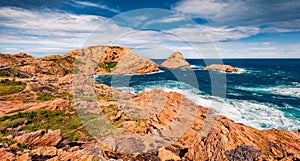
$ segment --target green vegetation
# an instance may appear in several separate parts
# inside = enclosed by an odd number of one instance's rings
[[[0,137],[0,143],[5,143],[10,146],[16,143],[14,140],[9,139]],[[17,151],[21,151],[25,149],[27,146],[23,144],[17,143],[17,149],[11,149]]]
[[[53,100],[56,98],[50,93],[38,92],[36,93],[37,95],[37,99],[35,99],[39,102],[48,101]]]
[[[79,131],[89,136],[88,132],[87,130],[83,128],[78,128],[82,126],[83,126],[78,116],[73,114],[68,113],[64,110],[51,111],[49,110],[48,110],[41,109],[29,112],[24,112],[20,113],[10,116],[5,116],[0,118],[0,132],[3,136],[8,135],[9,135],[10,132],[6,130],[9,127],[18,127],[19,125],[23,125],[22,126],[20,130],[25,130],[36,131],[42,129],[44,129],[49,130],[47,129],[55,130],[60,129],[62,133],[64,139],[68,140],[69,141],[77,141],[81,136],[79,132]]]
[[[101,63],[100,62],[99,67],[104,69],[108,72],[111,72],[113,68],[117,65],[117,62],[103,62],[105,63]]]
[[[65,136],[65,139],[69,141],[78,141],[80,139],[81,135],[76,131],[74,132],[73,132]]]
[[[97,94],[96,98],[99,100],[112,101],[115,99],[111,96],[98,96]]]
[[[18,119],[10,120],[6,120],[0,123],[0,127],[13,128],[18,127],[18,126],[23,124],[25,123],[27,119],[25,118],[16,118]]]
[[[20,92],[25,89],[26,85],[26,83],[20,81],[16,81],[7,79],[3,80],[1,80],[0,83],[0,96],[2,96],[16,93]]]

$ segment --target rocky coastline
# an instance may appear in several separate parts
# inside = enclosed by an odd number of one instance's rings
[[[1,77],[0,108],[0,160],[15,160],[19,161],[42,160],[56,161],[79,160],[160,160],[164,161],[171,160],[193,160],[197,161],[206,160],[278,160],[286,161],[300,160],[300,133],[291,131],[274,129],[260,130],[235,122],[223,116],[214,116],[204,107],[198,106],[181,94],[174,92],[167,92],[157,89],[137,94],[123,92],[106,85],[94,82],[95,97],[87,96],[83,98],[87,108],[92,99],[96,100],[97,105],[85,111],[90,115],[98,117],[101,113],[115,129],[122,130],[124,135],[116,136],[121,142],[114,142],[110,140],[95,139],[94,134],[88,127],[90,122],[82,122],[79,116],[72,85],[76,82],[73,75],[86,71],[92,71],[97,74],[143,74],[159,71],[159,66],[152,61],[141,57],[129,48],[116,46],[95,46],[69,51],[66,55],[52,55],[40,58],[35,58],[25,53],[13,54],[0,54],[0,73]],[[190,66],[180,52],[175,52],[164,62],[160,66],[169,69],[186,67]],[[211,65],[203,70],[220,70],[226,72],[237,72],[237,69],[226,65]],[[165,139],[154,144],[146,137],[155,135]],[[140,110],[141,118],[130,112]],[[91,58],[91,63],[87,64],[86,58]]]

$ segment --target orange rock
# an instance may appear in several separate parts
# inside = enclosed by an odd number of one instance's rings
[[[39,130],[34,132],[29,132],[24,134],[20,136],[15,137],[15,139],[14,140],[19,143],[34,146],[56,146],[62,139],[61,133],[60,130],[54,130],[56,131],[49,130],[47,131],[43,130]]]
[[[14,160],[15,156],[13,153],[8,151],[4,148],[0,148],[0,160],[3,161],[7,161]]]
[[[32,160],[29,154],[27,153],[26,153],[22,154],[22,155],[17,157],[16,160],[17,161],[31,161]]]
[[[217,70],[225,72],[229,72],[229,73],[233,72],[237,72],[239,70],[229,65],[219,64],[213,64],[208,66],[207,66],[202,69],[205,70]]]
[[[158,153],[158,156],[160,159],[162,161],[172,160],[177,161],[181,160],[181,158],[169,150],[167,150],[163,148],[164,149],[160,149]]]
[[[189,67],[190,65],[184,58],[182,54],[183,53],[178,52],[174,52],[168,59],[163,62],[160,66],[166,68],[176,68]]]

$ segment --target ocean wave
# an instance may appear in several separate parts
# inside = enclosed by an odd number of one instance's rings
[[[247,91],[259,93],[268,93],[278,95],[288,96],[300,98],[300,87],[298,86],[294,86],[296,87],[283,85],[282,86],[266,87],[250,87],[236,86],[235,89],[237,89]]]
[[[291,130],[297,130],[300,126],[300,120],[292,117],[294,116],[286,117],[284,112],[280,110],[282,107],[269,103],[262,103],[254,101],[248,100],[240,100],[223,98],[212,96],[205,94],[189,85],[182,82],[170,81],[158,81],[153,83],[150,85],[145,85],[141,88],[142,87],[135,87],[134,93],[138,93],[144,91],[148,91],[152,89],[157,88],[161,89],[167,92],[177,92],[182,94],[192,101],[196,104],[205,107],[210,108],[217,113],[216,114],[225,116],[228,118],[233,120],[238,123],[242,123],[259,129],[268,129],[273,128]],[[123,90],[133,91],[131,87],[128,89],[123,87]],[[288,107],[283,107],[284,108]]]
[[[190,68],[195,69],[202,69],[204,67],[202,66],[194,65],[190,65]]]
[[[239,71],[233,73],[233,74],[237,74],[250,73],[250,71],[245,69],[246,68],[235,68]]]

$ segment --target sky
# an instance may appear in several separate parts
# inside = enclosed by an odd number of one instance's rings
[[[149,1],[133,0],[116,0],[104,1],[88,0],[84,1],[74,0],[0,0],[0,53],[15,53],[24,52],[37,57],[53,54],[64,54],[70,50],[93,45],[119,45],[129,47],[143,56],[151,58],[165,58],[175,51],[180,51],[188,58],[213,58],[217,57],[224,58],[300,58],[300,0],[175,0],[153,0]]]

